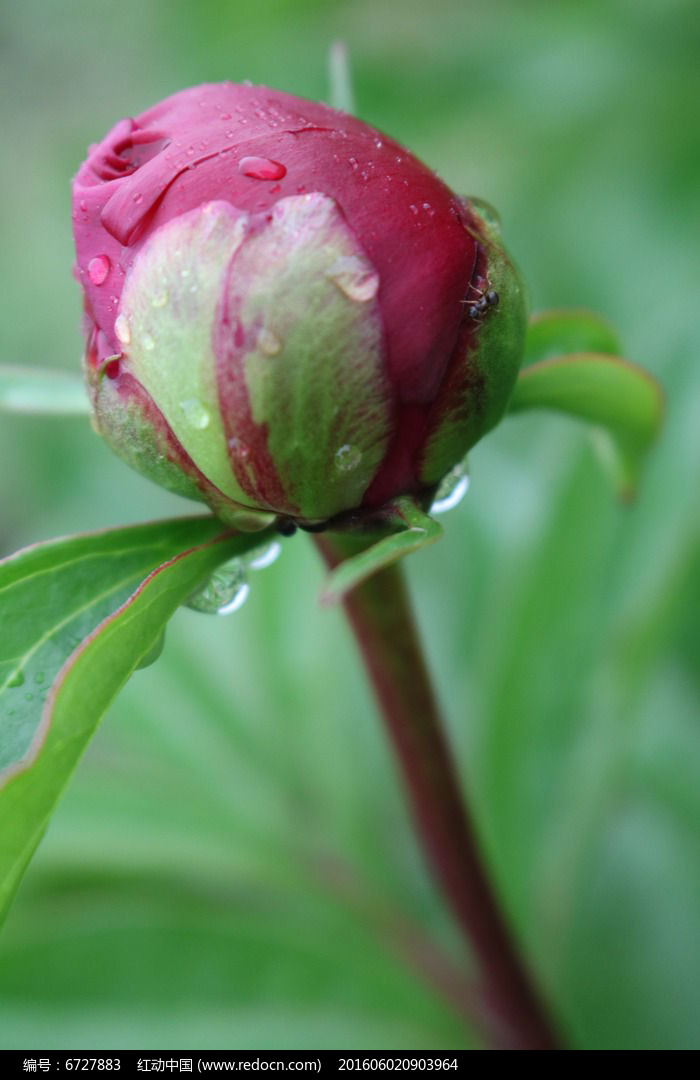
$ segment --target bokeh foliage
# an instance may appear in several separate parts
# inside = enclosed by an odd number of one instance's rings
[[[0,316],[3,362],[75,366],[80,349],[78,292],[72,280],[68,182],[92,138],[168,93],[197,81],[247,78],[316,99],[327,97],[326,50],[338,36],[351,47],[359,115],[407,143],[458,189],[487,196],[502,212],[505,236],[529,283],[533,308],[577,304],[596,308],[618,326],[626,352],[661,378],[668,396],[665,428],[635,506],[614,503],[581,426],[536,414],[511,419],[473,452],[471,493],[446,522],[446,537],[407,568],[453,741],[504,903],[566,1033],[581,1046],[697,1047],[700,1000],[700,575],[697,194],[699,187],[700,11],[694,0],[606,0],[545,2],[259,0],[258,4],[63,0],[0,4],[0,71],[4,118]],[[460,946],[416,852],[393,766],[341,614],[317,608],[321,568],[306,537],[296,537],[275,566],[256,576],[247,606],[225,621],[182,611],[172,624],[162,661],[137,675],[102,724],[39,850],[0,939],[0,1046],[457,1048],[470,1042],[454,1007],[424,974],[436,947],[461,965]],[[124,469],[83,421],[3,417],[0,433],[0,554],[53,535],[191,510]]]

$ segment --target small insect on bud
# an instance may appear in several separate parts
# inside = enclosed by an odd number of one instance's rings
[[[435,174],[394,141],[343,113],[264,88],[223,83],[186,90],[115,126],[89,154],[73,183],[73,213],[78,275],[84,294],[86,349],[84,367],[98,430],[129,464],[174,491],[207,502],[217,515],[241,528],[259,528],[276,517],[314,529],[340,513],[373,511],[402,494],[428,498],[440,480],[503,415],[521,360],[525,323],[524,293],[490,215],[451,192]]]

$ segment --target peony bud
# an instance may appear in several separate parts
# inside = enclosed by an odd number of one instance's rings
[[[168,488],[208,503],[219,517],[252,529],[277,513],[310,525],[359,508],[375,509],[402,493],[428,500],[441,478],[504,413],[524,349],[525,311],[521,287],[490,215],[455,195],[429,170],[394,141],[341,112],[263,88],[224,84],[200,86],[174,95],[134,119],[121,121],[90,153],[73,183],[73,215],[79,280],[84,290],[86,337],[85,369],[97,428],[125,461]]]

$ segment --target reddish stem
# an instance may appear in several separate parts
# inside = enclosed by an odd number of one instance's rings
[[[485,871],[478,842],[461,794],[459,784],[446,741],[399,566],[383,570],[350,593],[344,604],[370,677],[399,762],[414,821],[427,860],[467,938],[478,963],[478,1015],[471,1016],[490,1046],[502,1049],[556,1049],[560,1044],[540,1003],[532,983],[520,959]],[[327,564],[332,568],[358,546],[338,533],[315,538]]]

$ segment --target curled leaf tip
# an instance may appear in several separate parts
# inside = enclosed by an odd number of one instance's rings
[[[643,368],[621,357],[598,352],[582,352],[545,358],[522,369],[510,402],[510,413],[530,409],[549,409],[561,412],[594,425],[594,445],[622,500],[630,502],[636,494],[643,462],[660,431],[664,408],[664,394],[658,381]]]

